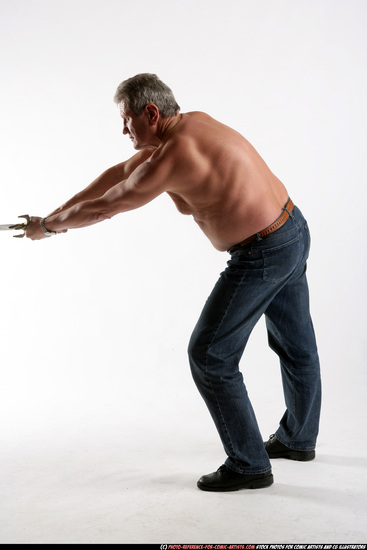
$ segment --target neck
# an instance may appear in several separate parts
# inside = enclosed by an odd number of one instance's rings
[[[182,118],[182,114],[179,113],[173,117],[171,117],[165,121],[161,135],[161,139],[162,139],[172,130],[178,125]]]

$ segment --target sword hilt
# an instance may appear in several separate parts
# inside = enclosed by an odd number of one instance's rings
[[[21,218],[25,218],[26,221],[22,223],[15,224],[11,226],[10,225],[10,229],[21,230],[23,230],[23,233],[12,236],[15,238],[22,238],[25,236],[26,232],[26,230],[30,222],[30,218],[29,215],[22,215],[17,217]]]

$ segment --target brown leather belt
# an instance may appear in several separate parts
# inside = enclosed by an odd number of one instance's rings
[[[237,244],[234,245],[227,251],[231,254],[237,250],[250,243],[256,239],[265,237],[269,235],[279,229],[287,220],[294,207],[293,201],[289,198],[283,209],[282,213],[273,223],[263,230],[251,236]]]

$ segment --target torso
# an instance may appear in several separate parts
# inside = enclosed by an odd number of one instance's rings
[[[260,156],[248,141],[236,131],[220,123],[204,113],[195,112],[184,114],[180,122],[162,146],[162,160],[164,161],[164,148],[169,145],[168,155],[172,164],[172,176],[166,190],[182,214],[191,214],[216,249],[223,251],[270,225],[279,215],[288,198],[287,190],[280,180],[273,174]]]

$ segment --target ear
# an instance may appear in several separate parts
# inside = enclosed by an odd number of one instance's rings
[[[158,108],[155,104],[151,103],[149,103],[145,108],[145,112],[148,118],[150,126],[151,125],[155,125],[157,124],[160,117],[159,109]]]

